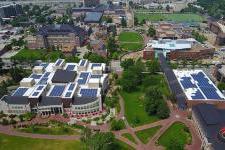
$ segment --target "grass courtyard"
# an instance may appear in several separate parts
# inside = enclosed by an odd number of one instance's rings
[[[139,33],[135,32],[123,32],[119,35],[118,39],[120,47],[124,50],[129,51],[135,51],[141,49],[143,46],[143,42],[144,42],[142,37]]]
[[[15,136],[11,136],[3,134],[0,134],[0,150],[31,150],[29,149],[36,150],[55,150],[53,149],[62,150],[81,150],[85,149],[85,147],[83,143],[77,140],[57,140],[39,139],[27,138]],[[118,150],[134,150],[134,148],[121,141],[117,140],[116,139],[116,143],[119,145]]]
[[[51,150],[55,149],[60,150],[72,150],[77,149],[75,150],[83,149],[84,147],[84,146],[80,141],[70,140],[57,140],[39,139],[34,139],[21,137],[4,135],[5,134],[0,134],[0,150],[30,150],[28,149],[37,150]]]
[[[143,125],[145,124],[154,122],[159,120],[160,119],[156,116],[149,116],[145,110],[144,105],[144,99],[143,101],[145,91],[148,87],[152,87],[156,86],[157,87],[161,90],[164,95],[167,95],[169,92],[168,87],[163,75],[158,74],[156,75],[148,75],[151,80],[146,80],[141,87],[140,86],[138,91],[127,93],[129,92],[121,91],[120,93],[124,100],[125,104],[125,116],[129,124],[133,127]],[[148,83],[148,81],[151,81],[151,83]]]
[[[134,138],[130,133],[123,133],[122,136],[126,138],[130,141],[136,144],[137,144],[137,143]]]
[[[205,20],[202,16],[196,14],[190,13],[183,13],[185,14],[179,13],[168,14],[158,13],[144,13],[136,12],[135,15],[138,19],[140,23],[143,19],[151,21],[166,21],[183,22],[201,22]]]
[[[23,61],[29,61],[27,62],[38,60],[48,60],[55,61],[59,58],[63,58],[64,56],[62,52],[60,51],[51,51],[47,52],[49,51],[42,49],[36,49],[34,50],[25,48],[25,49],[20,50],[16,55],[11,58],[16,60]]]
[[[140,140],[145,144],[148,143],[148,142],[153,135],[161,128],[161,126],[158,126],[150,128],[144,130],[138,131],[135,133]]]
[[[190,144],[192,139],[191,134],[188,130],[188,129],[183,123],[179,122],[176,122],[170,126],[163,134],[159,139],[157,143],[163,146],[168,150],[173,150],[173,143],[175,146],[175,142],[180,145],[184,148],[184,147],[186,144]]]

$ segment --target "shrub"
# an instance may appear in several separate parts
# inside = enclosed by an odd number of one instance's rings
[[[2,125],[8,125],[9,123],[9,121],[8,120],[4,118],[2,121]]]
[[[117,131],[125,128],[126,127],[125,123],[121,118],[120,120],[116,121],[118,120],[113,120],[111,123],[111,130],[113,130]]]

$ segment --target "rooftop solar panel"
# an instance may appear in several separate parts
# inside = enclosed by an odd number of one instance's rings
[[[66,69],[66,70],[71,71],[73,71],[75,67],[75,65],[68,65]]]
[[[101,63],[93,63],[91,68],[93,69],[95,67],[100,67],[101,65]]]
[[[46,63],[43,63],[39,66],[43,66],[45,68],[50,64]]]
[[[33,74],[29,77],[35,79],[40,79],[42,76],[43,75]]]
[[[63,92],[65,87],[61,85],[55,85],[52,90],[50,94],[48,95],[51,96],[61,96]]]
[[[23,96],[28,89],[29,88],[19,88],[14,92],[13,96]]]
[[[56,66],[59,66],[62,62],[63,60],[62,59],[58,59],[56,63]]]
[[[72,93],[73,92],[67,92],[65,96],[66,97],[70,97]]]
[[[81,88],[80,93],[83,97],[96,97],[97,95],[97,89],[82,89]]]
[[[43,77],[44,78],[40,78],[42,79],[37,83],[40,84],[47,84],[48,78]]]
[[[33,96],[37,96],[39,93],[40,92],[35,92],[31,95]]]
[[[84,65],[86,61],[87,60],[82,60],[80,64],[80,66],[84,66]]]
[[[67,89],[69,90],[73,90],[75,86],[75,84],[70,84],[69,88]]]
[[[45,86],[40,86],[36,89],[38,90],[42,90],[44,87]]]
[[[198,89],[192,97],[191,95],[192,99],[206,99],[204,97]]]
[[[103,76],[101,75],[91,75],[91,78],[101,78]]]
[[[86,72],[82,72],[79,77],[81,78],[79,79],[78,80],[78,84],[85,84],[89,75],[90,74]]]
[[[182,79],[180,82],[185,89],[190,88],[195,88],[196,87],[195,84],[194,85],[191,81],[191,78],[189,77],[184,77],[180,78]]]
[[[47,78],[50,74],[50,72],[47,72],[42,76],[45,77]]]

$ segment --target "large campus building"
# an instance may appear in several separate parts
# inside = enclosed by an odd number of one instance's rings
[[[68,115],[80,118],[84,116],[93,115],[103,112],[102,101],[102,96],[106,91],[108,87],[108,75],[105,73],[106,69],[106,65],[102,63],[92,63],[87,60],[82,60],[78,63],[66,63],[64,59],[59,59],[53,63],[42,63],[38,66],[35,66],[31,75],[28,77],[21,80],[20,85],[16,90],[9,95],[3,96],[0,101],[0,111],[2,111],[6,114],[23,114],[27,112],[32,112],[37,113],[43,115],[58,114],[67,113]]]
[[[214,105],[206,104],[201,104],[194,106],[192,109],[192,119],[194,122],[194,124],[200,136],[202,143],[201,149],[208,150],[224,150],[225,146],[225,116],[225,110],[216,108]]]
[[[0,18],[8,18],[17,16],[22,14],[23,13],[22,8],[22,6],[18,4],[12,4],[10,5],[1,6],[0,9]]]
[[[200,43],[194,39],[190,38],[188,39],[180,39],[174,40],[168,39],[150,40],[143,52],[143,58],[146,59],[153,59],[158,57],[158,54],[162,54],[169,60],[185,59],[188,60],[195,60],[205,58],[209,58],[213,56],[214,52],[214,48],[209,47]]]
[[[225,108],[225,98],[223,94],[221,92],[207,76],[202,70],[173,70],[178,82],[180,85],[186,98],[186,102],[189,107],[191,107],[201,103],[205,103],[212,104],[221,108]]]
[[[36,37],[35,37],[28,39],[28,47],[31,48],[53,48],[51,47],[57,48],[61,50],[66,53],[68,52],[69,53],[74,51],[76,47],[78,47],[82,46],[85,42],[87,38],[87,32],[83,28],[66,24],[58,24],[56,25],[49,25],[41,27],[37,33]]]
[[[210,22],[209,25],[210,30],[217,35],[216,39],[215,44],[220,45],[225,45],[225,22],[223,21],[219,21],[217,22]]]

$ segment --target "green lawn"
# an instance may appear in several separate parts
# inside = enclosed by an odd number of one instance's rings
[[[121,91],[120,93],[124,100],[125,104],[125,116],[129,124],[134,127],[149,123],[151,123],[159,120],[157,116],[150,116],[146,113],[143,100],[145,91],[148,87],[154,87],[154,86],[160,89],[164,95],[169,95],[169,91],[168,86],[165,80],[163,75],[146,75],[148,76],[147,80],[145,80],[142,86],[137,91],[128,93],[129,92]]]
[[[124,50],[129,51],[133,51],[141,49],[143,46],[143,39],[141,35],[139,33],[135,32],[123,32],[119,35],[118,40],[120,44],[120,47]]]
[[[143,42],[143,38],[142,37],[139,33],[135,32],[124,32],[120,33],[120,34],[118,38],[119,41],[122,42]]]
[[[143,46],[143,44],[139,43],[121,43],[120,46],[123,50],[129,51],[133,51],[141,49]]]
[[[200,22],[204,21],[204,18],[201,16],[196,14],[188,13],[183,14],[179,13],[169,14],[164,14],[158,13],[160,14],[154,13],[155,14],[147,13],[135,13],[135,16],[139,19],[137,20],[142,21],[143,19],[151,21],[167,21],[184,22]]]
[[[136,144],[137,143],[132,135],[128,133],[125,133],[121,135],[126,138],[132,142]]]
[[[116,150],[136,150],[134,148],[127,144],[119,140],[116,140],[116,142],[119,146],[120,147]]]
[[[173,144],[170,142],[175,140],[184,147],[186,144],[191,143],[191,134],[189,132],[185,131],[185,128],[187,128],[183,123],[179,122],[176,122],[170,126],[163,134],[160,138],[159,137],[158,143],[166,148],[166,149],[171,150],[173,150],[168,147],[172,147],[169,145]]]
[[[20,53],[19,51],[15,56],[11,57],[16,60],[23,61],[27,61],[44,60],[49,60],[54,61],[58,59],[59,58],[63,58],[64,56],[62,52],[60,51],[53,51],[47,52],[46,50],[40,49],[35,50],[27,49],[26,48],[21,50],[20,49]]]
[[[148,143],[148,142],[153,135],[161,128],[161,126],[157,126],[152,128],[151,128],[135,132],[135,133],[140,140],[145,144]]]
[[[1,134],[0,135],[0,150],[55,150],[81,150],[85,149],[85,146],[80,141],[72,140],[57,140],[39,139],[26,138],[22,137],[12,136]],[[134,148],[121,141],[117,140],[116,141],[116,142],[119,146],[119,150],[134,150]]]
[[[82,149],[84,148],[83,144],[79,141],[71,140],[56,140],[38,139],[34,139],[21,137],[4,135],[5,134],[0,134],[0,150],[39,150],[57,150],[72,150],[76,149],[77,150]]]
[[[144,108],[143,99],[142,100],[144,93],[140,91],[129,93],[122,91],[121,94],[125,102],[125,116],[127,120],[132,127],[138,126],[149,123],[154,122],[158,120],[157,116],[149,116],[146,112]]]

